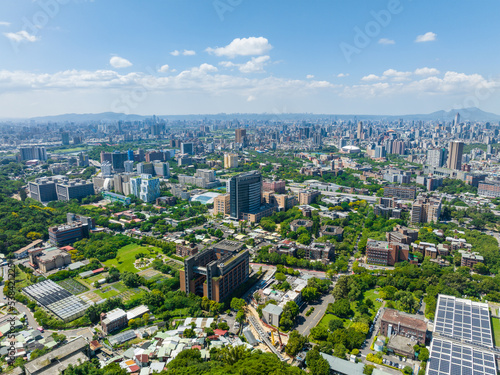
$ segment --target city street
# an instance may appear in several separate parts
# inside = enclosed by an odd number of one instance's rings
[[[334,302],[334,298],[330,290],[326,295],[322,296],[318,301],[311,303],[305,305],[305,306],[297,318],[297,324],[296,328],[299,333],[305,336],[309,335],[311,329],[315,327],[319,322],[328,308],[328,304]],[[310,308],[311,306],[315,308],[312,314],[307,317],[305,314]]]

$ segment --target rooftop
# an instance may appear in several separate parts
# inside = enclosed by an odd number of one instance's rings
[[[29,373],[46,374],[53,374],[54,370],[58,371],[63,365],[66,365],[64,369],[71,363],[76,361],[79,357],[77,353],[85,347],[87,343],[83,337],[80,337],[52,351],[25,364],[25,368]],[[66,361],[60,361],[71,355],[75,360],[65,364]],[[84,362],[89,359],[83,354],[82,354]],[[45,368],[48,369],[44,371],[39,371]]]

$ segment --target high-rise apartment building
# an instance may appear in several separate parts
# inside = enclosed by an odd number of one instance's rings
[[[230,215],[235,218],[240,218],[243,213],[251,213],[256,212],[260,209],[261,203],[262,177],[260,173],[256,171],[252,171],[235,176],[229,180],[230,190]]]
[[[419,223],[425,223],[438,222],[441,213],[441,209],[442,199],[440,198],[431,197],[427,198],[420,195],[413,203],[410,217],[410,221],[412,224]]]
[[[463,153],[464,143],[460,141],[451,141],[449,147],[449,154],[447,166],[450,169],[457,170],[461,170]]]
[[[237,168],[238,166],[238,155],[236,154],[224,154],[224,168],[226,169]]]
[[[19,150],[20,150],[20,157],[21,161],[32,160],[37,159],[35,160],[45,161],[48,159],[46,149],[45,147],[35,146],[21,146]]]
[[[246,146],[247,140],[246,133],[246,129],[240,128],[235,130],[235,142],[243,145]]]
[[[102,176],[111,176],[112,174],[112,164],[108,161],[104,161],[106,162],[101,163],[101,172]]]
[[[142,174],[141,176],[132,178],[130,180],[130,193],[137,197],[145,202],[152,202],[156,200],[160,195],[160,179],[156,178],[149,174]]]
[[[214,215],[221,214],[225,216],[230,214],[230,194],[223,194],[225,195],[220,195],[214,198]]]
[[[438,148],[436,149],[432,149],[427,151],[427,160],[426,164],[430,166],[437,167],[437,168],[442,167],[445,165],[447,157],[447,150],[444,148]]]

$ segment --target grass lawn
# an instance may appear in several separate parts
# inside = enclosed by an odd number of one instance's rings
[[[491,321],[492,325],[493,333],[494,338],[495,346],[500,346],[500,319],[491,317]]]
[[[145,247],[135,244],[131,244],[121,248],[118,252],[117,257],[119,257],[120,262],[118,262],[116,258],[108,260],[103,264],[109,268],[112,267],[116,267],[121,273],[126,271],[136,273],[140,271],[134,267],[134,263],[136,260],[135,255],[142,252],[143,253],[150,254],[150,250],[154,250],[161,253],[160,249],[156,247]]]
[[[84,147],[73,147],[75,148],[71,148],[55,150],[51,151],[51,152],[56,154],[63,153],[68,153],[80,151],[84,151],[88,148]]]
[[[124,292],[128,290],[129,288],[125,286],[122,282],[118,282],[114,284],[113,283],[112,287],[120,292]]]
[[[110,298],[118,295],[120,292],[108,286],[98,290],[95,290],[94,293],[95,293],[101,297],[104,298]]]
[[[323,327],[328,330],[329,328],[329,322],[332,320],[337,319],[341,319],[334,315],[327,313],[326,312],[320,321],[316,326],[317,327]],[[352,324],[352,321],[348,319],[345,319],[344,322],[344,327],[347,328]]]

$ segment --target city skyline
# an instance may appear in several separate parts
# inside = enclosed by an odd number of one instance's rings
[[[467,3],[392,1],[359,2],[355,4],[320,1],[313,6],[298,1],[289,6],[283,1],[268,3],[218,0],[213,2],[153,2],[141,5],[133,2],[68,0],[24,1],[0,5],[0,48],[4,53],[0,64],[1,118],[22,118],[69,113],[89,113],[112,112],[146,115],[155,113],[168,115],[232,113],[320,113],[394,115],[476,107],[489,112],[500,113],[499,100],[498,53],[491,49],[500,30],[495,18],[500,5],[492,1],[480,8]]]

